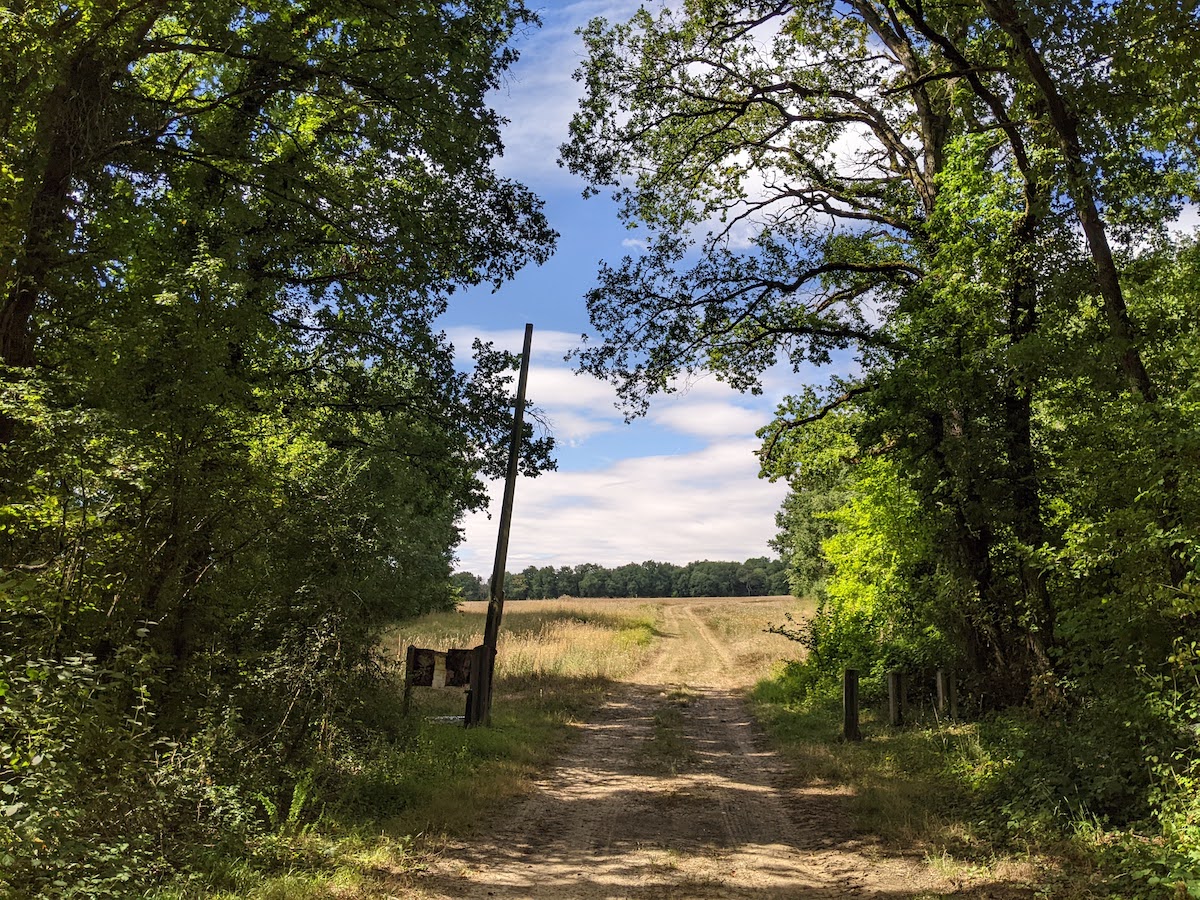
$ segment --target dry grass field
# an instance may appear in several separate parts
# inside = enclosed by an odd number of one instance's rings
[[[608,682],[622,681],[646,664],[661,645],[664,620],[670,611],[686,607],[710,629],[740,674],[739,681],[747,685],[767,676],[786,660],[798,658],[802,650],[798,644],[765,630],[767,624],[782,623],[787,612],[800,617],[808,613],[811,604],[787,596],[745,598],[667,598],[522,600],[506,602],[498,642],[495,703],[501,708],[506,699],[527,695],[531,691],[572,689],[586,693]],[[398,626],[383,639],[387,652],[400,662],[409,644],[439,650],[474,647],[481,641],[487,610],[486,600],[463,603],[457,611],[431,614]],[[437,691],[419,691],[419,702],[428,713],[460,714],[461,691]]]
[[[785,661],[799,659],[804,649],[798,644],[780,635],[766,632],[765,626],[771,624],[785,624],[784,614],[790,614],[799,620],[815,611],[815,604],[809,600],[775,596],[759,598],[717,598],[695,602],[692,609],[719,640],[736,665],[749,676],[749,684],[768,676]]]

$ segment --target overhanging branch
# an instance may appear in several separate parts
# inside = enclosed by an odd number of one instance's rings
[[[777,424],[768,442],[758,453],[763,464],[772,459],[776,446],[784,434],[793,430],[807,426],[821,420],[842,407],[857,397],[868,393],[875,388],[875,384],[867,383],[849,389],[837,397],[828,402],[815,412],[803,418]]]

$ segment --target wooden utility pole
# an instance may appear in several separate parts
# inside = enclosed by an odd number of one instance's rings
[[[504,596],[504,579],[520,448],[533,326],[527,323],[525,327],[521,367],[519,376],[504,493],[502,502],[494,566],[490,584],[488,613],[485,628],[483,643],[476,651],[475,663],[472,668],[471,700],[466,721],[467,727],[490,724],[492,688],[498,633],[503,612]]]

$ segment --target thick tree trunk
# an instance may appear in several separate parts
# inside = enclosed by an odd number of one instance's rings
[[[1004,400],[1008,448],[1007,457],[1011,496],[1012,527],[1017,539],[1026,549],[1035,550],[1047,543],[1041,507],[1035,456],[1032,443],[1032,405],[1030,395],[1013,387]],[[1056,614],[1043,572],[1026,556],[1017,561],[1026,608],[1026,621],[1024,627],[1026,642],[1032,657],[1032,666],[1036,674],[1048,674],[1052,668],[1049,651],[1054,642]]]
[[[1041,503],[1040,481],[1033,439],[1034,431],[1033,410],[1034,376],[1026,372],[1026,377],[1008,377],[1003,402],[1011,526],[1022,548],[1018,566],[1025,607],[1024,629],[1033,673],[1046,676],[1053,670],[1048,649],[1054,644],[1056,614],[1044,574],[1029,557],[1028,552],[1045,546],[1047,538]],[[1017,346],[1036,334],[1038,322],[1036,273],[1021,261],[1031,258],[1044,211],[1049,209],[1050,199],[1038,183],[1026,183],[1027,210],[1015,232],[1016,249],[1009,293],[1008,336],[1010,346]]]
[[[1011,38],[1045,104],[1045,108],[1063,156],[1068,189],[1074,201],[1078,218],[1094,264],[1097,283],[1111,334],[1119,350],[1122,369],[1132,388],[1148,403],[1157,399],[1157,392],[1137,346],[1136,331],[1128,312],[1105,224],[1100,214],[1092,180],[1085,159],[1076,116],[1057,86],[1012,0],[985,0],[984,6],[996,22]]]
[[[31,368],[34,363],[33,315],[58,249],[65,237],[66,211],[74,153],[64,132],[72,85],[63,84],[51,94],[44,109],[43,124],[52,133],[39,187],[30,204],[23,242],[16,258],[5,273],[6,294],[0,302],[0,362],[9,370],[5,375],[10,378],[20,377],[20,370]],[[0,446],[7,446],[14,437],[16,423],[9,417],[0,415]]]
[[[112,87],[112,76],[106,78],[98,61],[83,53],[70,65],[67,78],[50,92],[40,111],[37,144],[43,148],[43,163],[33,182],[38,186],[29,203],[23,230],[23,240],[3,274],[4,297],[0,301],[0,362],[10,370],[6,377],[20,378],[20,371],[31,368],[36,360],[33,324],[36,307],[60,258],[71,231],[67,212],[74,175],[91,163],[92,150],[84,136],[85,123],[94,118]],[[15,436],[16,423],[9,417],[0,415],[0,446],[8,446]]]

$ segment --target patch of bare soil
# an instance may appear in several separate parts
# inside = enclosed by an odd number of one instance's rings
[[[805,898],[946,896],[954,890],[934,877],[919,859],[886,858],[870,840],[855,834],[845,811],[845,789],[799,784],[758,735],[743,698],[745,676],[688,602],[665,605],[663,652],[604,705],[566,757],[537,784],[532,796],[469,841],[452,843],[430,868],[404,885],[402,896],[418,898],[551,898],[664,900],[668,898]],[[655,747],[664,719],[683,751],[666,757]]]

